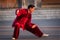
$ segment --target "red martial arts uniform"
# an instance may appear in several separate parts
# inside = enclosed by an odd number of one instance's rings
[[[37,25],[35,28],[32,28],[33,24],[34,25],[36,24],[31,23],[31,14],[30,12],[29,14],[27,9],[18,9],[17,11],[16,9],[16,14],[17,16],[13,23],[12,27],[16,28],[14,30],[14,32],[13,37],[17,39],[19,35],[19,29],[22,28],[24,30],[26,30],[34,34],[39,37],[41,37],[43,34],[39,29]]]

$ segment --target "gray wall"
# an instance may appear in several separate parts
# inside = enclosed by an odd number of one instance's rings
[[[47,8],[49,9],[46,8],[42,8],[44,9],[36,10],[35,10],[34,14],[32,16],[32,22],[37,24],[38,25],[42,27],[42,26],[49,27],[59,27],[60,25],[60,9],[56,8],[52,9],[53,8]],[[8,9],[10,10],[6,9],[8,10],[0,10],[0,25],[1,27],[4,23],[5,27],[6,25],[11,26],[13,21],[15,18],[16,17],[15,12],[16,9]]]
[[[56,8],[53,9],[51,8],[46,9],[48,8],[43,8],[45,9],[35,10],[32,16],[32,19],[60,19],[60,9]],[[7,9],[5,10],[0,10],[0,20],[13,20],[14,19],[16,15],[15,14],[15,10],[17,9]]]

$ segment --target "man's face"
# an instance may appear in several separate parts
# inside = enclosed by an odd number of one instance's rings
[[[30,9],[31,14],[33,11],[34,13],[35,7],[31,8]]]

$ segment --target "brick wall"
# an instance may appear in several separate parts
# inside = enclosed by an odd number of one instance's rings
[[[42,4],[52,4],[50,5],[58,4],[56,5],[60,4],[60,0],[42,0]]]
[[[6,8],[17,7],[17,3],[16,0],[0,0],[0,8]]]

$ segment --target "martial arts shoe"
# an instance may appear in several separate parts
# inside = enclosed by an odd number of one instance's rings
[[[49,36],[49,34],[44,34],[41,36]]]
[[[18,40],[16,38],[12,38],[12,40]]]

